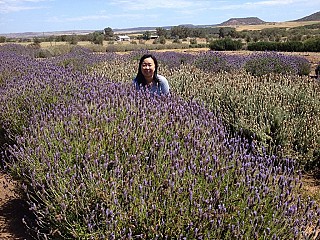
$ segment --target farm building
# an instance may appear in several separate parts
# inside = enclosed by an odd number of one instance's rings
[[[121,35],[117,36],[117,41],[130,41],[130,37],[126,35]]]

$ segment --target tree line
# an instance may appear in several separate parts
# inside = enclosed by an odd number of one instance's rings
[[[197,44],[196,38],[205,38],[208,45],[212,50],[238,50],[245,47],[250,50],[267,50],[290,51],[305,51],[309,49],[313,51],[319,51],[318,40],[320,37],[320,23],[310,25],[291,28],[267,28],[260,30],[247,30],[237,31],[232,27],[197,27],[185,25],[174,26],[169,29],[159,27],[152,31],[146,31],[142,32],[135,38],[139,40],[149,40],[153,33],[159,37],[153,43],[157,43],[166,44],[166,39],[170,39],[179,44],[181,40],[189,38],[190,44],[196,46]],[[38,37],[31,39],[12,39],[0,36],[0,42],[31,42],[36,45],[42,42],[67,42],[75,45],[80,41],[88,41],[94,44],[98,44],[103,45],[104,40],[111,43],[116,40],[116,35],[111,27],[107,27],[102,30],[83,35],[78,35],[74,34],[70,35],[48,36]]]

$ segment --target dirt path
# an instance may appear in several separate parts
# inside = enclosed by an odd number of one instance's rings
[[[0,171],[0,240],[28,240],[32,238],[27,234],[26,229],[22,221],[23,218],[28,212],[25,202],[20,198],[16,192],[18,188],[17,183],[12,180],[9,176],[5,174]]]

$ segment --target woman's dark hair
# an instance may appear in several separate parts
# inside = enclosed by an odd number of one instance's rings
[[[141,83],[144,87],[147,83],[143,74],[142,75],[141,66],[143,62],[146,58],[152,58],[154,62],[155,66],[155,72],[154,70],[153,80],[158,83],[159,81],[158,76],[157,78],[158,63],[157,59],[151,54],[144,54],[140,59],[139,63],[138,72],[138,73],[136,77],[137,82],[140,86]]]

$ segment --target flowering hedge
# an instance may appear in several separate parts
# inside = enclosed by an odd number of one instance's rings
[[[303,66],[310,65],[306,59],[299,57],[287,56],[276,53],[267,53],[244,56],[237,56],[211,52],[204,52],[197,54],[192,54],[166,52],[162,53],[154,53],[160,61],[160,72],[168,77],[172,91],[186,99],[196,99],[203,102],[214,112],[220,115],[228,129],[235,134],[242,134],[247,137],[263,144],[269,154],[281,154],[296,159],[307,170],[314,170],[320,167],[320,131],[320,98],[318,93],[320,89],[318,82],[306,76],[299,76],[298,73],[303,70]],[[134,78],[137,71],[138,60],[143,52],[134,52],[122,57],[120,62],[106,61],[93,68],[92,72],[108,78],[115,82],[127,82]],[[288,66],[282,68],[289,71],[277,74],[275,69],[271,65],[265,66],[268,74],[256,76],[257,74],[247,72],[244,68],[253,60],[262,64],[268,57],[275,62]],[[263,68],[257,68],[262,72]]]
[[[247,71],[256,76],[261,76],[272,73],[280,74],[284,74],[291,73],[297,75],[308,75],[310,72],[310,64],[308,60],[302,57],[294,56],[289,56],[275,52],[266,52],[264,53],[259,53],[251,54],[247,60],[244,67]]]
[[[92,72],[85,68],[75,68],[59,64],[59,59],[41,61],[19,55],[11,55],[0,51],[6,67],[0,69],[0,75],[5,79],[1,86],[1,127],[10,132],[17,143],[6,150],[11,153],[6,163],[13,175],[21,177],[30,208],[34,214],[36,222],[24,220],[39,238],[66,239],[162,239],[166,238],[185,239],[228,239],[233,238],[278,239],[307,238],[312,236],[319,226],[320,210],[312,199],[304,199],[298,193],[302,181],[295,161],[258,151],[260,146],[241,137],[229,135],[219,115],[195,98],[186,99],[186,93],[176,94],[174,90],[170,96],[158,96],[143,92],[137,92],[131,85],[131,80],[121,81],[121,78],[131,76],[137,61],[120,58],[112,61],[112,57],[104,56],[105,68]],[[180,83],[178,77],[185,78],[185,68],[175,68],[171,70],[162,68],[173,76],[172,89],[177,90]],[[128,72],[118,70],[128,66]],[[94,65],[102,60],[97,60]]]

